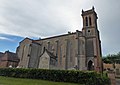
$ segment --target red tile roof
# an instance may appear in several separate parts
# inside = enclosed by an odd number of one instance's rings
[[[13,52],[6,51],[1,58],[1,61],[19,61],[19,59],[16,54],[17,53],[11,53]]]
[[[1,53],[0,51],[0,57],[4,56],[3,55],[2,51]]]

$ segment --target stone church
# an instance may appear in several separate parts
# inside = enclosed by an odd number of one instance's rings
[[[98,71],[98,72],[102,70],[102,62],[101,57],[102,59],[101,47],[101,43],[99,35],[99,33],[97,25],[97,20],[98,18],[93,6],[93,8],[91,9],[86,11],[82,10],[82,14],[81,15],[83,19],[83,26],[82,31],[75,30],[77,31],[75,32],[68,32],[68,34],[66,34],[55,36],[50,37],[37,40],[33,40],[28,38],[26,38],[20,42],[18,47],[17,50],[17,54],[20,59],[19,66],[19,67],[24,68],[33,68],[52,69],[58,69],[67,70],[71,69],[82,70],[93,70]]]

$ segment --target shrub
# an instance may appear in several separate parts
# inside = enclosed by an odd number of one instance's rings
[[[96,72],[90,71],[83,72],[83,71],[67,70],[55,70],[39,69],[31,69],[15,68],[0,68],[0,76],[6,76],[10,77],[23,78],[38,79],[48,80],[53,81],[62,82],[66,82],[77,83],[89,85],[109,85],[109,78],[107,76],[103,76],[100,74]]]

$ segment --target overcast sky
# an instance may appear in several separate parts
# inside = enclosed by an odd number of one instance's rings
[[[120,0],[0,0],[0,51],[4,52],[5,50],[9,50],[15,52],[16,48],[21,40],[25,37],[29,37],[34,39],[51,36],[67,33],[69,31],[74,32],[77,30],[82,30],[82,24],[81,9],[86,10],[91,9],[93,5],[94,6],[98,16],[98,28],[100,31],[101,40],[102,44],[102,51],[103,55],[111,54],[116,53],[120,51],[120,15],[120,8]]]

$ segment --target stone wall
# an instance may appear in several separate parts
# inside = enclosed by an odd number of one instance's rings
[[[77,56],[76,57],[77,53],[77,42],[76,35],[75,33],[71,34],[73,33],[61,36],[49,38],[44,39],[37,41],[36,42],[40,44],[41,44],[43,50],[44,46],[45,48],[56,56],[57,56],[58,61],[57,62],[59,69],[67,69],[75,66],[75,59]]]
[[[32,40],[31,39],[25,38],[24,40],[19,43],[19,47],[17,49],[17,54],[20,60],[19,65],[19,67],[28,68],[29,57],[30,53],[30,45],[32,42]]]
[[[108,71],[108,77],[110,78],[111,84],[112,85],[116,85],[115,72],[111,71]]]
[[[50,69],[50,57],[49,56],[46,52],[40,57],[39,68],[46,69]]]
[[[113,64],[104,64],[106,63],[103,64],[104,70],[110,71],[108,70],[113,71],[115,72],[115,77],[120,77],[120,64],[115,64],[115,68],[114,69]]]

